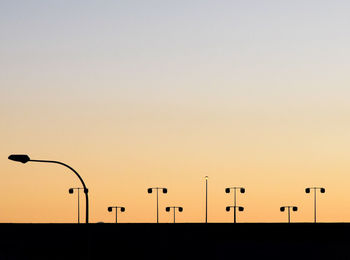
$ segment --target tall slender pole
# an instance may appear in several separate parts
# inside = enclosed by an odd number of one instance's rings
[[[204,177],[206,178],[206,212],[205,219],[205,223],[207,223],[208,211],[208,176]]]
[[[316,224],[316,188],[314,188],[314,221]]]
[[[157,202],[156,200],[157,204],[157,223],[159,223],[159,214],[158,201],[158,191],[159,189],[158,188],[156,189],[157,193]]]
[[[290,206],[288,206],[288,223],[290,223]]]
[[[80,224],[80,199],[79,190],[80,190],[78,187],[77,191],[78,189],[78,224]]]
[[[237,209],[236,202],[236,188],[234,188],[234,223],[236,223],[236,207]]]

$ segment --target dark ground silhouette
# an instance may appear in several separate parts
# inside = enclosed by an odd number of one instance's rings
[[[220,223],[150,224],[105,224],[0,224],[0,259],[121,259],[350,259],[350,223],[293,223],[289,224],[271,223],[240,223],[236,224]]]

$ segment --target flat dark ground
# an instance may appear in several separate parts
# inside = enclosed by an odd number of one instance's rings
[[[131,259],[350,259],[350,223],[294,223],[290,224],[274,223],[241,223],[237,224],[223,223],[182,223],[180,224],[44,224],[0,224],[0,259]]]

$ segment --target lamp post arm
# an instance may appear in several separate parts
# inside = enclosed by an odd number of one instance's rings
[[[84,189],[84,191],[86,199],[86,223],[89,223],[89,203],[88,194],[88,190],[83,180],[79,174],[78,173],[78,172],[73,169],[73,168],[66,164],[58,161],[42,160],[28,160],[32,162],[37,162],[52,163],[59,164],[64,166],[68,168],[72,171],[74,172],[81,182]]]

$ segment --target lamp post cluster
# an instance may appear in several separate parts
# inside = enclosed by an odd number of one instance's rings
[[[75,189],[77,190],[78,206],[78,223],[80,223],[80,190],[83,190],[85,197],[85,204],[86,202],[85,211],[86,209],[85,218],[85,222],[89,224],[89,206],[88,189],[85,184],[81,176],[70,166],[64,163],[58,161],[46,160],[36,160],[30,159],[29,155],[21,154],[13,154],[8,157],[9,160],[20,162],[24,164],[28,162],[34,162],[49,163],[58,164],[64,166],[69,169],[77,176],[81,183],[83,187],[78,187],[70,188],[68,193],[73,194]],[[237,221],[237,208],[239,212],[244,211],[244,207],[237,205],[237,190],[241,193],[245,193],[245,187],[229,187],[225,188],[225,192],[230,193],[232,189],[234,196],[234,204],[226,207],[226,211],[229,212],[233,207],[234,215],[234,223],[238,222]],[[156,209],[157,223],[159,223],[159,189],[165,194],[168,192],[167,188],[161,187],[152,187],[147,189],[147,191],[150,195],[155,189],[156,193]],[[317,189],[321,193],[325,193],[325,188],[321,187],[309,187],[305,189],[305,193],[311,193],[312,189],[314,192],[314,222],[316,223],[317,219],[316,218],[317,212],[316,207]],[[208,221],[208,176],[205,176],[205,223],[209,222]],[[279,211],[284,212],[287,208],[288,216],[288,223],[290,223],[290,210],[295,211],[299,210],[297,206],[289,206],[281,206]],[[173,219],[175,224],[175,216],[176,208],[179,212],[183,212],[183,207],[177,206],[168,206],[164,209],[169,213],[172,208],[174,216]],[[111,206],[107,208],[110,213],[115,208],[116,212],[116,224],[117,222],[117,213],[119,208],[121,212],[125,212],[125,207],[117,206]]]
[[[153,191],[154,190],[156,190],[156,211],[157,223],[159,223],[159,190],[160,190],[165,194],[167,194],[168,190],[167,188],[161,187],[152,187],[147,189],[147,191],[150,195]],[[173,209],[174,213],[173,221],[175,224],[175,213],[177,208],[179,212],[181,212],[183,211],[183,207],[177,206],[168,206],[165,208],[166,212],[170,212],[171,209]]]

